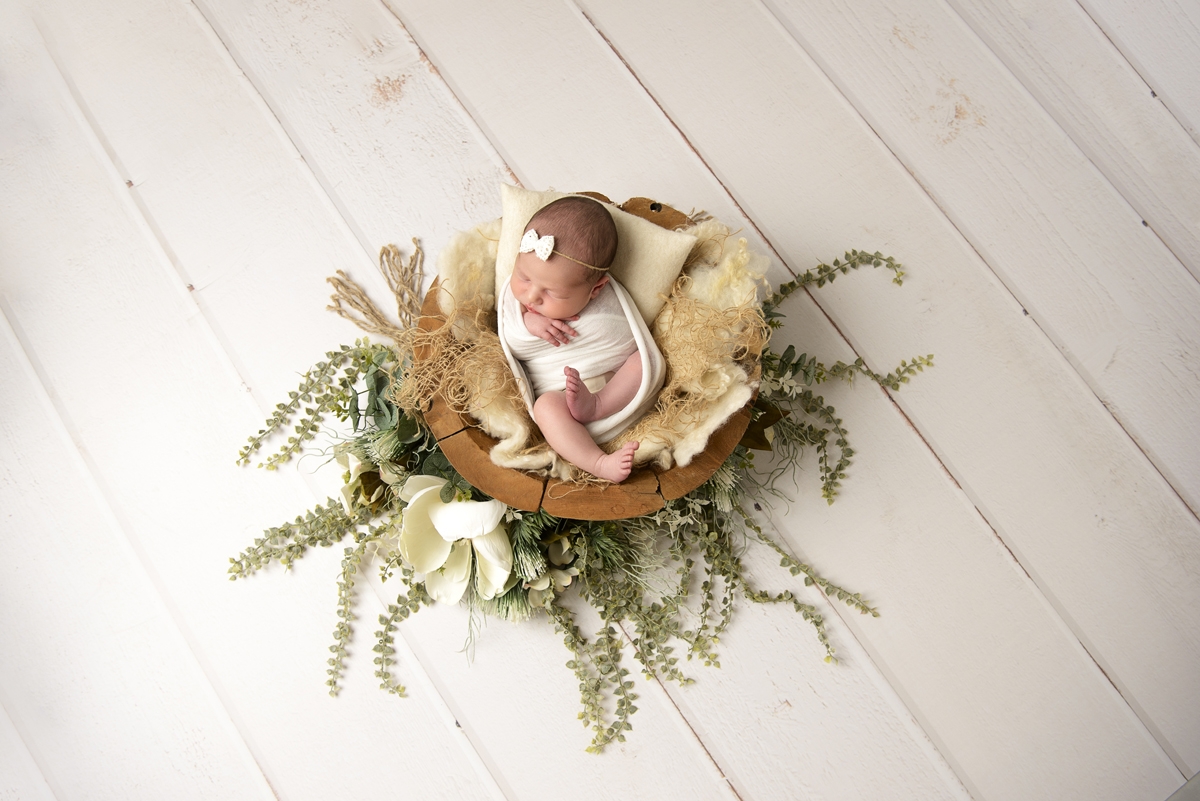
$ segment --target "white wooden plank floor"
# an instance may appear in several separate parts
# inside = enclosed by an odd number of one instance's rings
[[[1200,770],[1200,383],[1200,14],[1190,2],[927,0],[512,1],[306,0],[0,0],[0,798],[343,798],[1096,799],[1162,801]],[[358,331],[324,311],[327,275],[343,268],[385,298],[372,262],[380,245],[419,237],[432,257],[455,231],[497,216],[499,182],[596,190],[618,199],[641,194],[718,215],[772,256],[775,281],[854,246],[894,254],[910,271],[899,290],[878,274],[860,274],[791,301],[779,344],[886,369],[913,354],[935,352],[937,366],[897,394],[864,386],[827,388],[858,451],[841,499],[827,508],[806,465],[794,499],[767,520],[791,549],[880,605],[880,619],[852,617],[796,586],[828,611],[841,665],[825,666],[806,624],[780,609],[744,608],[722,642],[722,664],[685,689],[638,681],[639,709],[629,742],[590,757],[561,640],[546,624],[488,625],[467,663],[463,609],[433,608],[402,625],[396,644],[405,701],[378,692],[368,656],[372,623],[394,589],[363,581],[359,630],[341,697],[329,700],[323,684],[340,552],[335,549],[236,585],[225,581],[225,563],[258,533],[325,498],[338,477],[312,460],[276,475],[234,467],[235,451],[307,366]],[[789,586],[768,556],[747,560],[760,583]]]

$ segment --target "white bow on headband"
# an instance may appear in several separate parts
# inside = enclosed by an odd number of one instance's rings
[[[534,229],[530,229],[523,235],[519,248],[519,253],[527,253],[532,252],[543,261],[547,261],[551,255],[556,253],[561,257],[592,270],[603,272],[608,270],[608,267],[600,268],[574,258],[554,249],[555,239],[553,235],[539,236]]]
[[[520,243],[519,252],[524,253],[533,252],[543,261],[547,261],[553,252],[555,241],[554,237],[550,235],[539,237],[537,232],[533,229],[526,231]]]

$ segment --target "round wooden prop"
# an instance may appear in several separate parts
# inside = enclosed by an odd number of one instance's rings
[[[610,520],[644,515],[662,508],[666,500],[677,499],[700,486],[717,470],[738,444],[750,423],[753,400],[729,418],[710,438],[704,451],[697,455],[689,465],[662,470],[652,467],[639,467],[621,484],[579,484],[541,477],[516,469],[499,467],[490,460],[490,451],[497,441],[483,432],[470,417],[452,410],[441,396],[434,396],[425,415],[426,421],[437,438],[442,451],[458,472],[475,487],[512,507],[527,511],[542,509],[554,516],[585,520]],[[645,198],[634,198],[621,205],[622,209],[669,229],[674,229],[687,224],[687,216],[670,207]],[[429,331],[436,330],[446,322],[438,307],[436,292],[432,287],[424,301],[419,328]],[[611,202],[601,194],[583,193],[604,202]],[[420,362],[422,354],[417,352],[414,357]]]

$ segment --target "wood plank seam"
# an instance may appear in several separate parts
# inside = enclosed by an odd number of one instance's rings
[[[14,732],[20,737],[23,748],[36,769],[40,778],[56,799],[65,797],[62,791],[51,780],[51,773],[46,768],[39,754],[29,747],[28,737],[19,718],[10,713],[11,703],[7,698],[4,688],[0,685],[0,714],[7,718]],[[9,330],[10,337],[15,341],[15,337],[11,337],[11,330]],[[7,328],[7,321],[3,322]]]
[[[336,209],[336,215],[353,233],[359,244],[366,250],[365,235],[353,221],[349,213],[338,200],[327,180],[301,146],[297,137],[274,107],[268,94],[252,76],[252,71],[242,66],[235,49],[228,42],[229,36],[223,36],[213,14],[205,9],[202,0],[194,0],[197,13],[245,79],[299,155],[316,182]],[[473,756],[472,761],[488,773],[483,779],[491,784],[498,796],[506,797],[496,773],[499,769],[491,767],[482,750],[484,745],[455,719],[454,724],[461,730]],[[482,127],[469,111],[393,9],[384,4],[419,52],[422,60],[441,81],[476,131],[482,131]],[[486,143],[490,153],[517,185],[522,184],[515,173],[497,151],[489,137],[483,135],[480,140]],[[456,717],[446,699],[431,678],[428,669],[421,665],[427,684],[437,695],[442,707]],[[412,664],[420,665],[420,660],[405,640],[401,631],[397,644],[403,643]],[[383,593],[383,588],[372,581],[371,586],[384,607],[392,601]],[[725,774],[716,763],[711,763],[723,780]],[[315,498],[319,499],[320,495],[306,478]],[[696,738],[705,754],[711,760],[708,749]],[[693,727],[684,719],[685,726],[694,733]],[[664,692],[673,707],[670,697]]]
[[[1200,273],[1188,258],[1188,254],[1181,254],[1178,248],[1162,235],[1149,220],[1155,218],[1132,195],[1130,191],[1106,167],[1106,160],[1098,156],[1062,117],[1054,103],[1048,101],[1031,86],[1031,82],[1005,56],[1002,48],[996,47],[972,21],[972,17],[963,11],[960,3],[955,0],[946,0],[946,4],[959,18],[988,48],[1004,66],[1007,71],[1054,121],[1063,133],[1135,212],[1141,217],[1142,224],[1148,228],[1180,264],[1184,266],[1196,281],[1200,283]],[[1110,37],[1097,25],[1097,27],[1129,67],[1138,77],[1151,95],[1157,99],[1157,96],[1144,77],[1115,45]],[[1172,118],[1186,134],[1186,128],[1172,112]],[[1089,13],[1089,19],[1095,24]]]
[[[1077,364],[1075,358],[1067,353],[1057,340],[1048,333],[1036,315],[1027,310],[1027,304],[999,271],[995,269],[980,251],[973,240],[967,236],[954,216],[949,213],[942,203],[908,167],[899,155],[879,133],[867,117],[859,113],[859,117],[873,133],[879,143],[914,180],[924,194],[942,213],[947,222],[957,231],[961,241],[971,249],[1009,295],[1036,326],[1041,334],[1051,344],[1097,400],[1102,404],[1131,442],[1146,459],[1164,483],[1196,520],[1200,523],[1200,510],[1191,505],[1167,475],[1159,461],[1152,457],[1126,424],[1113,409],[1113,404],[1106,400]],[[859,106],[835,83],[821,64],[809,54],[803,43],[792,30],[771,0],[754,0],[778,25],[781,31],[802,51],[806,53],[813,63],[826,77],[830,84],[857,113]],[[820,301],[809,291],[810,295],[820,308]],[[1156,239],[1169,249],[1164,241],[1155,233]],[[1180,262],[1180,267],[1191,276],[1191,272]],[[773,247],[772,249],[778,257],[787,264]],[[832,324],[833,319],[826,314]]]
[[[835,599],[831,598],[818,586],[814,584],[817,595],[826,602],[827,609],[821,612],[825,616],[832,614],[845,629],[852,641],[860,648],[863,655],[895,696],[895,703],[902,708],[928,743],[930,748],[942,762],[944,770],[951,774],[973,798],[984,798],[984,794],[944,739],[925,715],[915,712],[919,707],[904,685],[891,670],[881,653],[874,648],[869,638],[863,634],[861,614],[851,614],[851,609]],[[771,529],[774,539],[781,543],[787,543],[787,539],[773,518],[764,514],[759,519],[760,526]],[[802,562],[811,563],[802,550],[792,546],[793,557]]]
[[[965,496],[991,531],[995,540],[1002,546],[1042,599],[1071,633],[1079,646],[1113,689],[1151,735],[1159,746],[1166,752],[1182,777],[1182,761],[1144,711],[1110,676],[1082,634],[1078,625],[1048,591],[1043,582],[1037,581],[993,523],[977,499],[964,491]],[[741,213],[749,220],[742,206],[680,127],[669,114],[611,40],[588,14],[576,5],[576,0],[571,0],[572,4],[596,31],[659,110],[679,134],[688,148],[693,152],[730,198]],[[943,213],[962,239],[998,279],[1001,279],[979,252],[975,245],[963,232],[953,218],[946,214],[940,203],[904,164],[899,156],[866,118],[860,115],[877,140],[904,170],[910,174],[925,193]],[[908,426],[916,433],[924,446],[959,491],[963,492],[962,484],[953,474],[942,457],[934,448],[905,411],[899,401],[885,387],[881,389]],[[1113,416],[1120,427],[1143,455],[1166,484],[1193,516],[1200,520],[1197,510],[1191,508],[1155,462],[1146,452],[1104,400],[1099,396],[1094,387],[1080,376],[1081,380]],[[755,0],[798,48],[807,53],[804,46],[791,32],[769,0]],[[1000,280],[1000,284],[1033,322],[1066,361],[1072,371],[1078,372],[1075,367],[1032,315],[1028,313],[1007,282]],[[809,295],[850,349],[858,355],[857,351],[812,291],[806,288]],[[767,236],[750,219],[751,223],[778,260],[795,276],[795,271]],[[831,80],[825,70],[818,66],[831,84],[846,101],[850,107],[857,109],[857,105]],[[965,780],[960,773],[960,780]]]
[[[516,186],[525,186],[509,164],[509,160],[499,151],[481,120],[471,110],[463,100],[460,94],[432,60],[392,5],[385,0],[379,0],[381,8],[387,12],[401,29],[408,40],[418,52],[421,61],[439,81],[452,98],[465,119],[478,134],[477,140],[485,149],[494,163],[503,169]]]
[[[1139,60],[1130,56],[1117,39],[1112,36],[1102,22],[1083,0],[1075,0],[1080,8],[1092,21],[1146,85],[1154,98],[1158,100],[1177,122],[1196,142],[1200,145],[1200,130],[1194,133],[1171,105],[1160,96],[1145,74],[1146,70],[1140,66]]]
[[[578,14],[590,26],[618,60],[679,136],[682,142],[717,182],[721,189],[730,199],[739,213],[754,229],[762,241],[766,243],[777,259],[786,266],[795,278],[795,273],[781,256],[775,246],[741,205],[738,199],[731,191],[687,135],[662,105],[658,98],[649,89],[629,62],[589,14],[574,0],[568,0],[571,6]]]
[[[146,240],[159,256],[157,260],[168,276],[169,281],[183,301],[195,310],[194,319],[200,322],[202,334],[221,365],[229,372],[235,383],[247,393],[252,391],[248,383],[243,377],[245,371],[234,355],[223,334],[212,324],[210,315],[206,313],[186,271],[138,192],[129,172],[125,167],[78,90],[77,86],[65,67],[54,40],[35,16],[34,21],[64,96],[69,99],[71,109],[80,127],[97,152],[102,155],[102,166],[116,185],[123,185],[116,194],[124,199],[130,218],[143,230]],[[254,408],[256,412],[261,411],[261,405]]]
[[[491,151],[501,158],[503,167],[518,185],[523,185],[493,142],[491,136],[486,134],[486,130],[470,111],[433,61],[398,13],[390,4],[383,2],[384,6],[404,30],[421,55],[422,60],[427,63],[432,71],[441,79],[447,90],[454,97],[472,125],[489,144]],[[726,776],[726,772],[715,759],[694,728],[662,684],[656,677],[657,682],[662,694],[691,734],[693,739],[724,784],[736,797],[741,798]],[[621,630],[628,639],[629,634],[622,625]],[[582,9],[575,8],[582,16]],[[381,599],[386,604],[387,600]]]
[[[158,601],[162,605],[196,667],[197,679],[207,685],[219,708],[213,713],[241,752],[246,763],[260,779],[268,797],[277,801],[278,797],[249,738],[245,736],[243,723],[232,709],[224,690],[211,674],[211,670],[201,655],[190,630],[164,587],[162,578],[151,567],[150,561],[98,473],[96,466],[80,444],[81,440],[60,401],[51,391],[47,375],[35,358],[11,308],[4,297],[0,297],[0,334],[9,339],[39,397],[39,403],[54,421],[55,432],[67,447],[98,506],[105,523],[125,545],[130,558],[141,569]],[[45,778],[46,772],[39,762],[39,768]]]
[[[377,250],[340,200],[331,183],[321,170],[316,159],[305,149],[300,138],[287,123],[283,115],[276,111],[276,106],[263,86],[263,82],[253,80],[251,71],[243,66],[244,60],[239,57],[231,43],[232,39],[221,31],[215,17],[202,0],[192,0],[187,6],[194,19],[213,43],[215,48],[240,77],[247,94],[260,109],[282,141],[298,155],[306,174],[320,190],[317,194],[335,212],[331,216],[361,251],[368,267],[373,268]],[[366,272],[373,277],[377,274],[374,268]]]
[[[742,215],[752,226],[775,257],[793,277],[797,276],[796,270],[781,253],[771,240],[755,223],[745,211],[736,197],[711,167],[687,136],[644,83],[630,64],[589,15],[576,4],[576,0],[569,0],[572,4],[595,30],[633,77],[680,136],[683,141],[715,179]],[[909,416],[885,387],[879,387],[908,426],[917,435],[943,471],[960,491],[962,486]],[[803,290],[856,357],[861,356],[820,301],[813,289],[806,286]],[[887,146],[871,126],[872,131],[883,145]],[[888,148],[898,163],[900,159]],[[773,16],[771,9],[765,9]]]
[[[733,796],[740,801],[744,801],[743,797],[718,760],[704,741],[702,737],[678,703],[663,677],[657,673],[653,673],[651,678],[659,687],[662,693],[688,730],[695,741],[701,748],[724,785]],[[632,642],[633,638],[628,630],[631,623],[627,621],[621,621],[618,625],[627,642]]]
[[[1113,681],[1109,671],[1105,669],[1080,627],[1048,590],[1043,581],[1034,578],[1034,574],[1026,567],[977,499],[969,491],[964,491],[965,496],[1002,545],[1037,589],[1037,593],[1046,602],[1111,686],[1167,755],[1182,777],[1185,772],[1184,761],[1167,740],[1142,707],[1117,683]],[[860,114],[879,142],[915,181],[958,233],[962,240],[979,258],[1038,329],[1078,376],[1078,371],[1073,363],[1056,343],[1045,331],[1034,315],[1025,310],[1024,304],[1009,285],[990,265],[980,252],[973,241],[965,235],[953,217],[947,213],[938,200],[912,172],[895,151],[866,118]],[[1079,374],[1081,381],[1104,407],[1170,490],[1195,519],[1200,520],[1200,513],[1192,508],[1138,441],[1089,382]],[[779,25],[796,46],[807,54],[807,50],[778,12],[771,0],[755,0]],[[857,110],[858,106],[831,78],[814,57],[813,62],[850,106]],[[954,478],[941,456],[931,446],[927,439],[921,434],[921,440],[941,466]],[[888,392],[894,406],[903,414],[900,402]],[[952,480],[961,491],[962,485],[957,479]],[[905,413],[904,418],[917,430]],[[815,296],[813,301],[820,305]],[[839,328],[838,333],[845,338]]]
[[[216,718],[223,721],[273,799],[278,798],[258,754],[244,732],[244,725],[231,709],[228,699],[212,675],[179,611],[171,601],[159,576],[150,566],[150,562],[100,479],[95,466],[80,445],[80,439],[61,406],[50,391],[47,376],[38,366],[7,302],[0,296],[0,316],[31,378],[41,393],[44,406],[58,422],[59,433],[77,456],[81,472],[87,476],[93,494],[106,513],[109,524],[127,544],[135,560],[149,580],[196,665],[199,673],[222,707]],[[45,53],[54,68],[53,77],[84,135],[105,158],[100,160],[114,182],[129,184],[111,146],[97,125],[63,66],[45,26],[34,14],[33,21]],[[117,189],[116,196],[126,198],[136,212],[130,215],[149,235],[148,240],[158,250],[159,262],[177,268],[177,262],[143,205],[132,193]],[[220,357],[220,361],[242,387],[246,385],[228,353],[214,343],[215,335],[210,326],[204,325],[205,337]],[[170,283],[197,309],[198,315],[207,324],[207,319],[197,305],[194,294],[179,282],[180,272],[176,270]]]
[[[771,240],[759,227],[745,210],[733,193],[691,141],[681,127],[671,116],[611,40],[591,17],[577,4],[577,0],[570,0],[571,4],[592,27],[659,110],[662,115],[678,133],[682,140],[718,183],[742,216],[748,221],[781,264],[794,276],[798,275],[792,265],[783,256]],[[951,481],[958,490],[962,489],[960,482],[955,478],[939,454],[935,451],[910,417],[896,401],[895,397],[883,386],[878,387],[889,400],[892,406],[900,415],[908,427],[917,435],[929,454],[933,456],[942,471]],[[922,722],[924,718],[915,713],[910,702],[905,700],[905,696],[897,694],[913,719],[917,721],[946,764],[951,765],[956,777],[967,786],[971,786],[965,773],[956,763],[947,758],[947,752],[944,745],[938,745],[939,741],[930,736],[928,721]],[[803,290],[856,357],[860,355],[809,286]],[[855,640],[879,670],[878,658],[854,632],[854,628],[848,628]],[[847,622],[836,604],[830,603],[835,614],[843,623]],[[781,23],[771,10],[766,9],[781,27]],[[879,141],[883,141],[873,127],[871,129]],[[1012,555],[1011,550],[1005,544],[1005,549]],[[818,594],[829,601],[818,589]],[[893,157],[899,162],[896,154],[892,152]],[[1022,565],[1021,569],[1029,576]],[[996,538],[1004,544],[997,534]],[[1014,562],[1019,563],[1014,556]],[[982,513],[977,510],[982,518]]]
[[[990,529],[995,540],[1001,545],[1029,583],[1073,637],[1077,645],[1156,742],[1167,755],[1182,778],[1186,776],[1183,759],[1170,745],[1169,740],[1157,726],[1151,717],[1126,687],[1113,678],[1114,673],[1098,655],[1096,648],[1086,636],[1081,633],[1081,628],[1040,578],[1027,568],[1024,560],[992,521],[981,504],[968,493],[963,494],[970,500],[981,521]]]
[[[127,195],[135,213],[131,215],[149,234],[148,238],[159,253],[161,262],[176,268],[170,283],[180,289],[197,312],[196,316],[208,341],[221,363],[232,372],[237,383],[252,396],[248,399],[258,417],[264,417],[267,406],[249,387],[224,336],[220,333],[188,284],[181,286],[187,280],[186,275],[145,204],[132,192],[117,194]],[[114,181],[122,182],[126,173],[113,149],[86,105],[62,63],[44,26],[38,25],[38,29],[65,95],[70,99],[73,110],[95,147],[107,157],[107,168]],[[223,692],[216,692],[216,685],[200,658],[199,653],[173,606],[167,603],[172,620],[183,634],[191,653],[202,667],[205,678],[220,700],[224,711],[236,729],[239,740],[247,749],[257,771],[271,791],[273,797],[278,797],[257,753],[250,747],[250,743],[243,730],[244,726],[231,709],[230,703]],[[480,758],[473,743],[467,738],[454,737],[454,742],[467,743],[463,750],[469,761],[476,767],[480,780],[492,787],[498,797],[504,797],[495,778]],[[422,672],[427,672],[401,634],[395,644],[403,647],[410,664],[417,665]],[[317,488],[314,477],[304,474],[303,479],[315,501],[322,502],[324,494]],[[446,702],[427,679],[425,684],[433,690],[432,705],[441,710],[448,710]],[[163,590],[156,578],[153,583],[162,599]],[[145,571],[147,561],[139,552],[139,562]],[[87,471],[95,480],[95,472],[89,463]],[[111,502],[106,493],[101,493],[111,509]],[[379,597],[385,609],[389,601]],[[127,530],[122,526],[126,539],[131,538]],[[47,385],[37,373],[43,389]],[[334,213],[333,217],[341,221],[340,214]],[[62,419],[62,411],[57,409],[58,416]],[[71,440],[76,442],[76,438],[72,433]],[[443,723],[449,716],[443,715]],[[6,311],[1,305],[0,312]]]
[[[282,140],[290,144],[319,190],[316,194],[330,204],[331,216],[371,263],[367,274],[377,278],[377,271],[363,234],[328,188],[328,183],[315,167],[315,160],[305,154],[293,135],[249,74],[238,62],[232,48],[224,42],[217,29],[196,2],[193,13],[201,28],[209,33],[216,49],[222,52],[242,78],[256,104],[263,108]],[[252,396],[250,400],[258,417],[265,417],[269,404],[265,403],[242,377],[233,351],[195,295],[188,290],[189,300],[196,308],[205,331],[210,333],[214,348],[223,362],[233,370],[240,385]],[[432,707],[447,714],[440,715],[448,730],[457,735],[462,732],[443,697],[428,677],[428,668],[420,662],[400,631],[394,645],[402,648],[409,663],[425,674],[423,683],[431,690]],[[108,144],[52,49],[48,47],[59,74],[66,83],[71,96],[93,134],[97,138],[117,173],[122,173],[116,154]],[[469,762],[474,765],[481,781],[491,787],[496,797],[506,797],[491,770],[481,758],[477,745],[468,737],[456,737],[452,740],[459,743]],[[153,233],[155,242],[183,279],[187,278],[141,199],[135,199],[135,205],[142,219]],[[303,474],[302,478],[315,502],[324,502],[324,493],[319,490],[312,476]],[[377,593],[384,608],[392,601]]]

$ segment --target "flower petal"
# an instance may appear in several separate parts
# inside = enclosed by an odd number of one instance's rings
[[[540,591],[544,591],[550,587],[552,579],[549,574],[544,574],[530,581],[526,582],[524,586],[528,589],[535,589]]]
[[[354,505],[355,495],[359,487],[359,482],[354,482],[351,484],[345,484],[341,489],[342,502],[347,514],[352,516],[355,512]]]
[[[507,507],[502,501],[492,500],[487,502],[467,501],[457,501],[441,505],[430,510],[430,517],[434,525],[442,536],[450,542],[465,538],[472,539],[483,536],[494,530],[499,524]]]
[[[429,509],[440,503],[438,487],[429,487],[415,494],[403,513],[399,547],[402,556],[406,562],[419,571],[429,573],[441,567],[450,554],[451,544],[440,536],[429,517]]]
[[[455,544],[442,570],[427,573],[425,579],[426,589],[435,600],[447,603],[457,603],[462,597],[469,582],[472,550],[469,542],[463,541]]]
[[[355,453],[349,452],[347,455],[348,460],[347,465],[350,472],[351,482],[366,470],[372,469],[372,465],[362,459]]]
[[[399,484],[401,480],[407,476],[407,472],[395,472],[391,469],[396,466],[386,462],[380,462],[379,467],[380,479],[389,485]]]
[[[561,537],[549,543],[548,550],[548,556],[551,563],[558,566],[566,565],[571,562],[574,557],[570,552],[570,540],[565,537]]]
[[[548,570],[548,575],[553,579],[556,590],[562,590],[566,588],[571,584],[573,576],[577,575],[578,571],[573,567],[568,571],[554,569]]]
[[[507,534],[503,527],[496,526],[489,534],[472,539],[476,555],[476,590],[484,600],[493,598],[503,590],[511,572],[513,561],[513,551]]]
[[[433,487],[440,489],[447,482],[446,480],[435,476],[413,475],[406,480],[400,491],[400,498],[406,503],[410,502],[414,496],[423,490]]]

